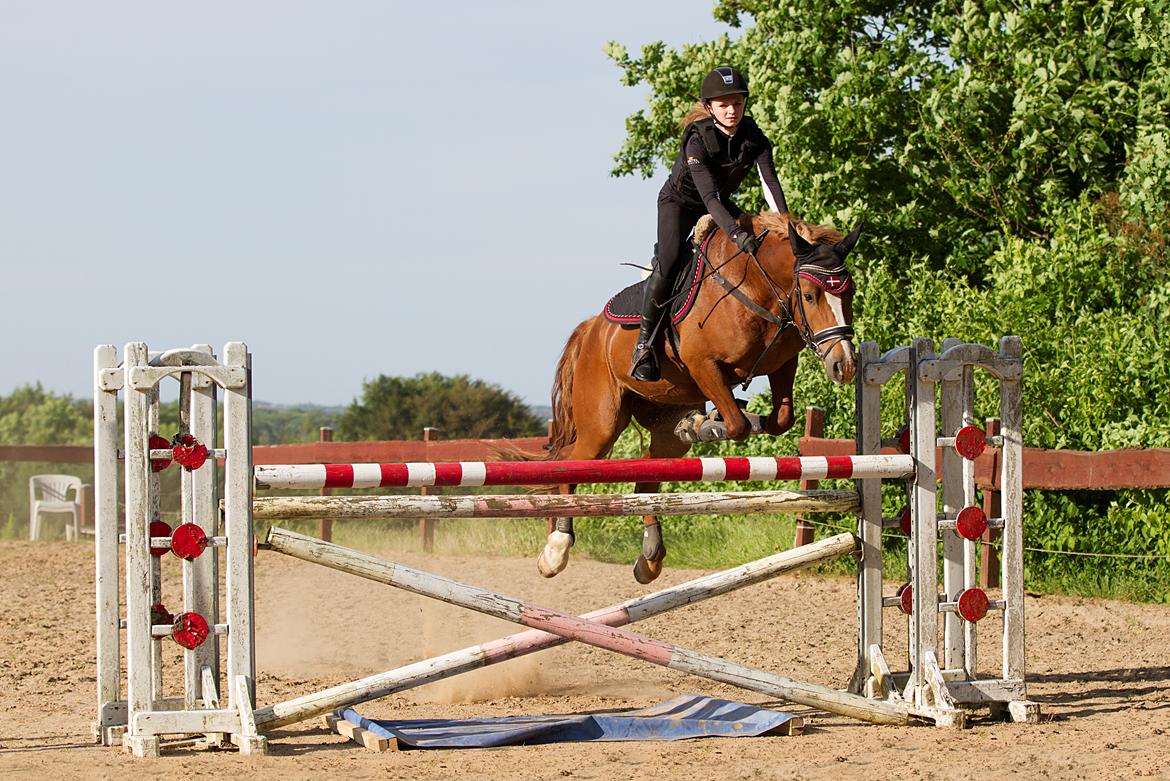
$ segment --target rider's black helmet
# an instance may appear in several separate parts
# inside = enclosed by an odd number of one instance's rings
[[[701,100],[705,103],[713,99],[741,93],[746,98],[749,94],[747,81],[739,72],[732,68],[724,66],[715,68],[703,80],[700,93]]]

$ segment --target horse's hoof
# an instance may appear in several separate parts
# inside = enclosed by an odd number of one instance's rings
[[[720,441],[730,439],[727,430],[727,424],[720,420],[708,420],[701,424],[699,431],[698,441],[705,442]]]
[[[701,441],[700,436],[700,430],[703,423],[707,421],[707,417],[702,411],[696,410],[689,413],[678,422],[674,430],[675,435],[683,442],[692,443]]]
[[[662,560],[656,561],[650,561],[640,554],[633,568],[634,579],[640,584],[649,584],[659,577],[662,571]]]
[[[565,532],[553,531],[548,535],[548,539],[545,547],[538,558],[538,570],[543,577],[550,578],[564,570],[568,562],[568,554],[573,542],[573,535]]]

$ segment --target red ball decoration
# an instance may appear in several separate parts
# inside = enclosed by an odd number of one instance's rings
[[[990,606],[989,600],[985,592],[978,588],[969,588],[961,592],[957,601],[958,614],[964,619],[970,622],[977,622],[987,614]]]
[[[988,527],[986,514],[978,506],[969,506],[960,510],[956,518],[956,530],[961,537],[970,540],[976,540],[980,539]]]
[[[152,625],[165,625],[174,623],[174,617],[161,602],[150,607],[150,620]]]
[[[188,471],[192,471],[201,467],[208,458],[208,450],[206,446],[198,441],[193,435],[187,434],[177,435],[173,442],[172,453],[175,462]]]
[[[157,434],[152,434],[149,438],[148,445],[149,449],[154,450],[167,449],[172,447],[171,443],[163,437]],[[165,470],[171,465],[172,459],[168,457],[150,459],[151,471],[157,473]]]
[[[976,425],[967,425],[959,429],[955,436],[955,451],[962,457],[968,460],[975,460],[983,453],[986,447],[986,433]]]
[[[177,527],[172,534],[172,544],[171,548],[175,555],[184,560],[194,560],[205,550],[209,542],[209,538],[201,527],[193,523],[184,523]]]
[[[900,599],[900,609],[907,615],[911,615],[913,611],[913,586],[909,583],[905,583],[897,590],[897,595]]]
[[[170,537],[172,534],[172,528],[165,522],[158,520],[150,523],[148,533],[150,537]],[[170,546],[164,547],[155,547],[151,546],[150,551],[152,556],[159,557],[165,554],[170,550]]]
[[[176,617],[173,623],[173,631],[171,636],[177,644],[187,649],[193,649],[199,646],[207,639],[210,630],[207,621],[199,614],[192,612],[185,612]]]
[[[910,537],[912,532],[912,515],[909,506],[904,506],[899,512],[898,516],[900,529],[905,536]]]

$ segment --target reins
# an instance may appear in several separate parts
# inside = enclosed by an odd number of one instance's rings
[[[699,324],[700,329],[719,303],[729,294],[752,313],[777,327],[776,331],[749,371],[742,388],[746,390],[759,364],[789,326],[795,326],[806,347],[821,359],[841,341],[853,337],[854,331],[851,325],[839,325],[813,332],[808,322],[803,302],[803,292],[800,280],[808,268],[824,274],[848,273],[843,265],[830,269],[810,265],[803,267],[797,257],[794,263],[792,289],[782,295],[755,254],[748,254],[766,281],[774,297],[780,305],[780,315],[775,314],[755,302],[739,288],[746,279],[746,271],[739,283],[732,283],[718,271],[744,252],[740,249],[716,267],[707,254],[706,248],[701,246],[699,250],[701,261],[710,271],[703,276],[713,278],[726,291],[712,306],[707,315]],[[791,304],[793,293],[796,297],[800,320],[794,316]],[[766,228],[756,237],[761,243],[768,233]],[[826,342],[831,342],[825,349],[820,346]]]

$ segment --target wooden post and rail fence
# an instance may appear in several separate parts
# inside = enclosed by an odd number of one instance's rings
[[[321,427],[318,442],[253,446],[253,461],[256,466],[277,464],[445,462],[493,460],[510,450],[541,452],[549,441],[547,437],[442,440],[437,437],[438,429],[427,427],[418,440],[334,442],[331,428]],[[1170,488],[1170,449],[1132,449],[1105,451],[1078,451],[1025,448],[1023,459],[1023,488],[1035,490],[1094,490]],[[93,464],[93,448],[89,445],[0,445],[0,462],[32,462],[52,464]],[[854,439],[823,439],[824,411],[810,406],[806,411],[804,434],[799,441],[799,456],[840,456],[856,454]],[[983,493],[983,508],[988,517],[997,516],[999,499],[999,448],[989,447],[975,462],[976,485]],[[993,545],[981,545],[981,578],[983,587],[995,587],[998,570]],[[434,519],[419,518],[419,538],[424,551],[433,548]],[[798,517],[794,545],[808,544],[814,537],[813,524]],[[87,484],[82,491],[82,528],[90,528],[92,494]],[[332,534],[332,519],[320,519],[320,538],[330,541]],[[998,419],[988,419],[984,429],[989,436],[998,433]],[[817,489],[817,480],[801,481],[802,490]],[[993,543],[992,530],[987,531],[983,541]],[[320,495],[330,495],[331,489],[321,488]],[[421,493],[437,490],[423,487]]]

